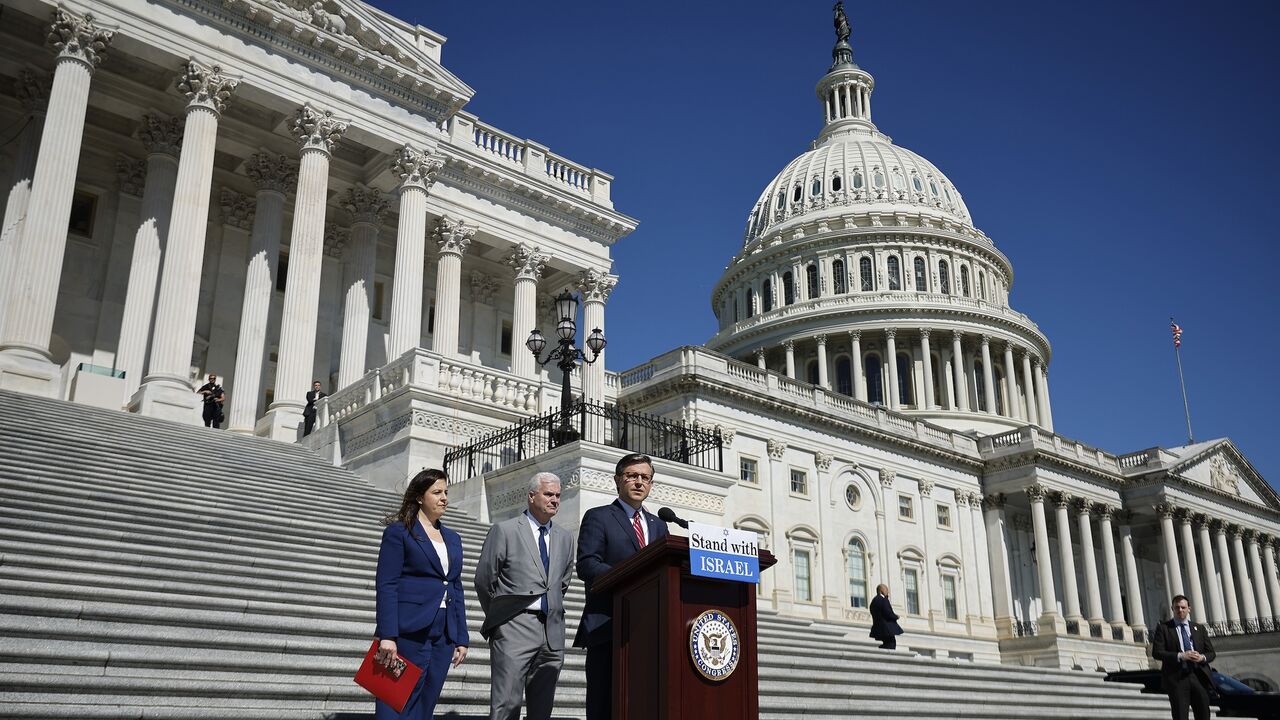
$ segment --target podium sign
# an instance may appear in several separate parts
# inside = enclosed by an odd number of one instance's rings
[[[690,571],[692,575],[740,582],[759,583],[758,536],[754,532],[691,522],[688,527],[689,533]]]

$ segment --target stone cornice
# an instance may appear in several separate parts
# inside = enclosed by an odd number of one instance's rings
[[[1198,494],[1207,496],[1226,505],[1238,508],[1242,510],[1266,516],[1280,522],[1280,510],[1266,506],[1180,476],[1172,475],[1168,470],[1132,477],[1125,479],[1122,487],[1129,489],[1149,487],[1154,485],[1173,486],[1189,489]]]

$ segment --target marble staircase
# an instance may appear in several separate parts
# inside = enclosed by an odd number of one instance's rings
[[[298,446],[0,391],[0,718],[255,718],[263,720],[371,718],[372,702],[350,679],[370,640],[373,623],[373,573],[382,514],[399,500]],[[1093,673],[972,664],[877,650],[862,631],[760,613],[761,716],[766,719],[859,717],[1004,719],[1057,718],[1164,718],[1168,711],[1162,696],[1141,695],[1131,686],[1105,684]],[[478,633],[479,607],[468,607],[474,643],[467,661],[449,675],[439,710],[440,717],[463,720],[488,716],[488,651]],[[581,718],[584,697],[583,655],[571,651],[557,692],[558,718]],[[467,553],[466,587],[487,526],[453,513],[445,521],[462,534]],[[582,606],[581,585],[575,583],[570,599],[571,626]]]

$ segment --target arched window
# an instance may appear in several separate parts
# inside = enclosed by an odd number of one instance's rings
[[[832,266],[834,293],[838,295],[847,293],[847,280],[845,270],[845,265],[843,260],[834,260]]]
[[[917,257],[914,261],[915,290],[922,292],[927,291],[927,285],[926,266],[923,258]]]
[[[911,358],[905,353],[899,353],[897,357],[897,374],[899,397],[899,403],[902,405],[915,405],[912,380],[913,378],[913,364]]]
[[[950,294],[950,276],[948,264],[945,260],[940,260],[938,265],[940,288],[940,292],[943,294]]]
[[[777,192],[776,199],[774,206],[776,212],[780,218],[785,211],[785,191],[781,189]]]
[[[792,305],[795,301],[795,286],[794,279],[791,272],[788,271],[783,274],[782,280],[783,284],[783,295],[784,305]]]
[[[894,291],[902,290],[900,261],[897,256],[890,256],[887,260],[888,273],[889,279],[889,290]]]
[[[978,272],[978,287],[981,299],[986,301],[987,297],[985,274],[981,271]]]
[[[911,179],[913,188],[916,192],[923,192],[923,187],[921,181],[918,175],[913,174]]]
[[[901,190],[905,188],[905,180],[900,169],[895,167],[892,171],[892,181],[893,189],[897,190]]]
[[[818,363],[816,359],[808,362],[806,368],[806,375],[807,381],[811,384],[817,385],[819,382]]]
[[[820,177],[815,176],[812,181],[811,186],[811,196],[817,196],[821,195],[822,191],[822,182]]]
[[[941,405],[943,401],[943,384],[945,379],[940,371],[940,358],[936,355],[930,354],[930,359],[932,375],[933,390],[933,394],[935,402]]]
[[[974,368],[975,387],[976,391],[975,404],[978,410],[984,412],[988,411],[986,402],[985,377],[984,367],[981,361],[975,361]]]
[[[849,585],[850,607],[857,608],[867,608],[867,551],[860,538],[854,538],[849,541],[847,549],[846,565]]]
[[[733,300],[733,320],[736,324],[740,319],[739,312],[739,304],[736,296]]]
[[[960,269],[961,289],[962,294],[966,297],[971,297],[970,286],[970,279],[969,270],[967,265],[962,265]]]
[[[929,182],[931,193],[934,197],[938,196],[939,192],[937,183],[931,178]]]
[[[756,297],[754,291],[749,288],[746,293],[747,311],[747,317],[749,318],[754,316],[756,309]]]
[[[837,392],[846,396],[853,396],[851,372],[851,364],[848,356],[840,356],[836,362],[836,388]]]
[[[993,375],[993,381],[995,385],[994,392],[996,406],[995,413],[1002,416],[1005,415],[1006,400],[1005,395],[1006,384],[1003,372],[996,366]]]
[[[879,169],[875,169],[873,177],[873,183],[876,188],[883,188],[885,185],[885,178],[883,173]]]
[[[769,312],[773,307],[773,293],[771,279],[767,279],[763,282],[761,296],[762,294],[762,312]]]
[[[819,297],[820,292],[819,275],[817,265],[812,263],[807,266],[806,270],[807,298],[811,299]]]
[[[794,187],[792,200],[795,202],[799,202],[802,197],[802,188],[801,184],[797,183]]]
[[[835,173],[832,178],[831,184],[831,188],[833,192],[838,192],[842,190],[843,185],[841,176]]]
[[[882,365],[881,359],[876,355],[868,355],[865,360],[864,367],[868,401],[875,404],[884,404]]]
[[[860,170],[855,170],[852,177],[852,187],[856,190],[861,189],[864,184],[863,176]]]
[[[870,257],[862,257],[859,262],[860,278],[862,291],[867,292],[874,290],[874,276],[872,270],[872,263]]]

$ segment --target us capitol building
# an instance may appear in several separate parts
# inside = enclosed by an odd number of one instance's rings
[[[624,372],[605,371],[604,357],[571,373],[572,410],[561,416],[561,371],[543,369],[524,345],[534,328],[550,333],[561,319],[553,300],[567,288],[580,300],[580,330],[629,331],[605,325],[609,294],[627,270],[612,265],[611,248],[638,225],[611,203],[613,177],[465,112],[474,91],[442,64],[443,36],[354,0],[109,0],[93,3],[4,0],[0,34],[0,123],[16,138],[0,150],[0,176],[9,178],[0,245],[0,388],[199,425],[196,387],[211,372],[223,379],[228,430],[298,443],[390,489],[422,466],[449,463],[457,506],[493,522],[519,511],[523,484],[536,469],[565,478],[565,524],[613,496],[611,469],[621,446],[659,456],[653,502],[695,520],[754,530],[779,560],[758,589],[761,608],[838,625],[865,626],[875,585],[887,582],[913,651],[938,657],[1083,669],[1144,667],[1147,628],[1166,616],[1171,594],[1190,595],[1195,615],[1222,637],[1273,629],[1280,612],[1280,498],[1228,439],[1114,455],[1056,432],[1050,384],[1051,344],[1032,319],[1008,305],[1014,269],[941,170],[881,132],[872,121],[874,77],[855,63],[844,24],[811,108],[823,123],[811,145],[750,199],[742,242],[709,299],[720,326],[704,346],[675,348]],[[300,437],[304,396],[316,377],[329,392],[315,434]]]

